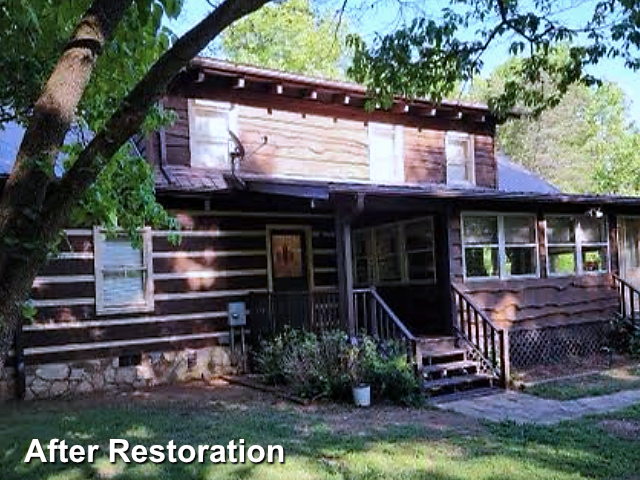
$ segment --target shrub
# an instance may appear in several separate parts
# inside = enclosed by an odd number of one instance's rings
[[[363,337],[355,344],[350,343],[345,333],[341,331],[330,331],[318,335],[289,328],[267,341],[262,342],[256,354],[256,368],[268,383],[287,385],[298,395],[307,398],[325,397],[337,400],[344,400],[350,397],[350,386],[363,382],[370,384],[375,398],[390,400],[397,403],[414,404],[421,399],[419,384],[412,365],[407,362],[406,353],[400,345],[395,343],[380,343],[371,337]]]
[[[622,353],[626,353],[636,357],[640,357],[640,325],[633,325],[628,319],[616,318],[612,323],[612,328],[610,336],[610,345],[616,350]]]

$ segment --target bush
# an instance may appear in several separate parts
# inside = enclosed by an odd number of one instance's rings
[[[269,383],[289,386],[295,394],[305,398],[327,397],[336,400],[345,400],[350,397],[352,385],[363,382],[371,385],[374,398],[390,400],[396,403],[415,404],[421,400],[419,384],[412,365],[408,363],[405,351],[396,343],[379,343],[371,337],[360,338],[357,345],[352,345],[343,331],[330,331],[318,335],[289,328],[269,340],[262,342],[255,356],[257,370]]]
[[[610,343],[614,350],[622,353],[626,353],[634,357],[640,357],[640,325],[633,326],[629,319],[617,318],[612,323],[612,329],[610,337]]]

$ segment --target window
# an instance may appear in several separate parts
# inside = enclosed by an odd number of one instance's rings
[[[404,182],[404,130],[402,126],[369,122],[368,126],[369,140],[370,172],[370,180],[381,183],[390,182]]]
[[[548,216],[547,221],[547,231],[548,269],[549,275],[561,276],[588,273],[600,273],[608,271],[608,261],[609,253],[607,228],[605,218],[582,216],[578,217],[572,216]]]
[[[429,218],[402,222],[371,228],[353,231],[352,241],[355,283],[372,285],[393,283],[432,282],[436,279],[434,248],[433,221]]]
[[[237,109],[229,103],[192,99],[189,103],[189,136],[191,159],[191,166],[196,167],[225,169],[230,168],[230,139],[229,131],[237,131]]]
[[[474,157],[473,136],[462,132],[447,132],[445,139],[445,150],[447,166],[447,184],[475,184],[475,166]]]
[[[535,216],[526,214],[511,214],[495,215],[474,214],[462,216],[462,233],[464,268],[466,278],[505,278],[538,276],[538,252]]]
[[[128,238],[122,235],[109,240],[97,227],[94,231],[94,243],[95,253],[94,257],[96,298],[96,310],[97,314],[122,313],[140,311],[149,311],[154,309],[151,252],[151,229],[146,229],[142,232],[143,238],[143,247],[139,249],[134,248]]]

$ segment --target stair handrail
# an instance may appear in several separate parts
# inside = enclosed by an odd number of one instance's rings
[[[381,296],[374,286],[366,288],[353,289],[354,299],[361,295],[366,302],[367,296],[374,301],[376,305],[382,309],[386,316],[392,323],[399,333],[402,341],[404,342],[407,348],[408,360],[412,363],[420,365],[419,353],[417,348],[418,340],[401,320],[399,317]],[[366,331],[367,334],[384,338],[383,332],[375,331]],[[358,318],[359,314],[356,310],[356,329],[360,323]],[[368,327],[373,326],[369,323]]]
[[[469,295],[452,282],[451,287],[461,324],[457,327],[454,323],[454,328],[460,337],[470,346],[481,361],[500,381],[503,387],[508,387],[510,373],[509,342],[508,331],[500,328],[495,325],[484,311]],[[480,345],[480,332],[478,318],[482,321],[483,345]],[[473,326],[469,317],[472,313],[475,321]],[[462,323],[466,320],[468,322],[466,331]],[[492,339],[487,338],[487,327]],[[473,333],[475,333],[476,341],[474,342]],[[498,346],[495,344],[497,335]],[[499,356],[495,353],[499,349]],[[463,309],[463,304],[467,307]]]
[[[638,297],[638,306],[640,309],[640,290],[626,280],[612,272],[612,276],[614,287],[618,289],[618,294],[620,305],[620,314],[623,319],[629,319],[631,323],[632,328],[636,329],[636,313],[634,295]],[[630,316],[627,315],[627,307],[625,290],[629,290],[629,300]]]

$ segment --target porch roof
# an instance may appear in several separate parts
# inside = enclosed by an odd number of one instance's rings
[[[390,185],[367,183],[263,178],[242,175],[242,179],[246,185],[246,189],[250,191],[303,198],[312,198],[324,200],[350,195],[361,195],[384,198],[428,199],[462,203],[480,201],[503,203],[524,203],[566,205],[614,206],[640,207],[640,196],[595,195],[591,194],[569,194],[557,192],[539,193],[533,192],[508,192],[485,188],[455,188],[441,184],[424,184]]]

